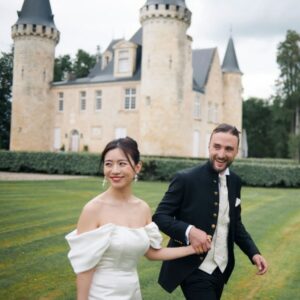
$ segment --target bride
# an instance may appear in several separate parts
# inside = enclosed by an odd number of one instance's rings
[[[70,248],[68,257],[77,276],[77,300],[137,300],[142,299],[137,271],[137,262],[143,254],[150,260],[170,260],[196,253],[192,246],[187,246],[175,248],[161,248],[162,237],[157,226],[151,219],[151,211],[147,203],[132,194],[132,183],[136,178],[141,169],[140,156],[137,143],[131,138],[127,137],[114,140],[107,144],[100,158],[104,168],[104,179],[110,184],[107,190],[90,201],[84,206],[77,225],[77,229],[65,236]]]

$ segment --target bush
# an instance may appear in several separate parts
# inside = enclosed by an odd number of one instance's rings
[[[21,172],[32,172],[54,174],[96,175],[103,175],[102,170],[102,166],[100,169],[100,154],[59,152],[60,153],[22,152],[0,151],[0,170],[4,171]],[[250,186],[279,187],[300,187],[300,165],[293,160],[273,159],[238,159],[233,163],[232,170],[240,176],[244,185]],[[143,166],[140,178],[144,180],[149,180],[170,181],[177,171],[205,163],[207,159],[176,158],[156,157],[142,157]]]
[[[63,174],[86,175],[98,175],[101,173],[99,169],[100,159],[99,154],[77,153],[71,153],[61,152],[57,153],[37,152],[22,152],[0,151],[0,170],[4,171],[19,172],[27,172],[31,173],[33,172],[53,174]]]

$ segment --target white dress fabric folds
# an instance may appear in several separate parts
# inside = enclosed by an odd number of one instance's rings
[[[144,227],[136,228],[131,228],[110,223],[104,225],[96,229],[77,235],[77,229],[66,235],[66,239],[70,247],[68,257],[75,273],[80,273],[95,268],[89,296],[89,300],[138,300],[142,299],[137,271],[137,265],[139,258],[145,254],[150,247],[157,249],[161,248],[162,237],[156,224],[152,222]]]

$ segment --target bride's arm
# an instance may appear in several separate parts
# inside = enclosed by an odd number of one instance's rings
[[[88,300],[90,286],[91,286],[92,279],[93,277],[94,269],[93,269],[77,274],[77,281],[76,279],[77,287],[77,300]]]
[[[83,209],[83,210],[79,218],[77,226],[77,234],[80,234],[94,229],[97,228],[97,219],[95,213],[97,210],[93,207],[93,203],[90,201]],[[87,271],[82,272],[77,274],[76,282],[77,288],[77,300],[88,300],[90,288],[94,272],[94,268]]]
[[[169,248],[164,247],[166,248],[155,249],[151,247],[150,246],[148,250],[145,254],[145,256],[150,260],[171,260],[191,255],[196,253],[194,249],[191,245],[188,246],[177,247]],[[147,206],[146,212],[146,216],[145,217],[148,225],[151,221],[152,221],[150,208]]]
[[[173,248],[167,248],[155,249],[150,247],[148,251],[144,255],[150,260],[171,260],[183,257],[190,255],[195,254],[195,252],[194,248],[190,245],[191,246],[185,246]]]

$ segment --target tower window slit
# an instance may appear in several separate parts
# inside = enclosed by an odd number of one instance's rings
[[[33,32],[36,32],[37,25],[35,24],[33,24],[32,29]]]
[[[169,10],[170,7],[169,4],[166,4],[166,10]]]

